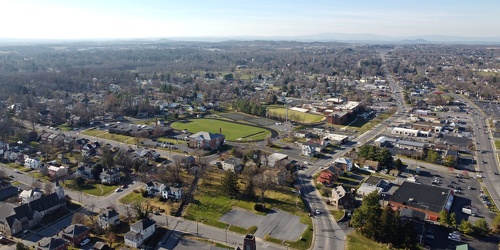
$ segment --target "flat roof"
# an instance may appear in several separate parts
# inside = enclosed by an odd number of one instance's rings
[[[451,192],[451,190],[447,188],[440,187],[428,185],[405,181],[401,185],[388,200],[400,203],[406,205],[410,207],[418,208],[438,213],[442,211],[446,204],[448,198]]]

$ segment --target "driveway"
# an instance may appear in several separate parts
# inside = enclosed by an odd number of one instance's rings
[[[264,238],[264,236],[269,235],[274,238],[285,240],[295,241],[299,239],[308,226],[300,222],[300,217],[291,214],[280,210],[274,210],[265,216],[258,215],[241,209],[233,208],[231,211],[222,216],[220,220],[226,223],[244,228],[248,228],[252,226],[257,226],[258,229],[254,235],[259,238]]]

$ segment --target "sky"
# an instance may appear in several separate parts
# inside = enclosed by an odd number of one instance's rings
[[[313,0],[139,0],[0,0],[0,38],[57,39],[143,38],[204,37],[226,37],[249,36],[269,37],[298,36],[327,33],[372,34],[396,37],[403,37],[425,35],[442,35],[472,37],[500,37],[500,0],[453,0]]]

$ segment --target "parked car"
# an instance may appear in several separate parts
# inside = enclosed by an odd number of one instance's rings
[[[80,245],[81,246],[83,246],[89,243],[90,241],[91,240],[87,238],[81,242]]]

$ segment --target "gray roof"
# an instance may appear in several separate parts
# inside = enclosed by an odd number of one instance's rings
[[[129,226],[134,229],[142,231],[151,226],[156,224],[156,222],[154,220],[150,219],[143,219]]]
[[[61,233],[62,234],[69,236],[69,237],[74,238],[90,230],[89,228],[81,224],[72,224],[74,225],[70,225],[62,230]]]
[[[405,181],[401,185],[388,200],[394,201],[408,206],[422,209],[432,211],[438,213],[443,209],[446,203],[447,199],[451,192],[451,189],[416,183]]]
[[[215,139],[224,135],[220,134],[215,134],[207,132],[202,131],[197,133],[196,133],[189,136],[187,137],[195,139],[198,138],[200,138],[206,140],[210,140]]]
[[[236,158],[230,158],[224,161],[225,164],[229,164],[235,166],[240,164],[241,163],[240,159]]]
[[[52,249],[56,249],[61,246],[65,244],[69,244],[70,243],[66,240],[62,238],[57,236],[52,236],[54,237],[45,237],[38,241],[37,246],[38,249],[45,249],[49,250]]]

